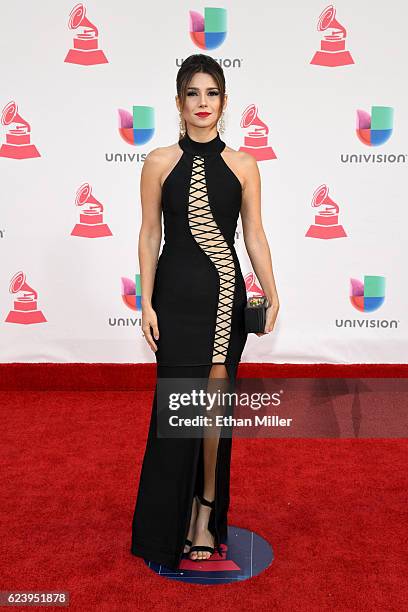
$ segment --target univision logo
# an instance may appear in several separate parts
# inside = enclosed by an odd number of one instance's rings
[[[368,146],[378,146],[384,144],[391,136],[393,129],[394,108],[386,106],[372,106],[371,111],[371,115],[364,110],[357,110],[357,119],[356,132],[359,139],[362,143]]]
[[[223,8],[207,7],[204,10],[204,15],[196,11],[189,11],[190,23],[189,30],[189,34],[193,44],[203,50],[212,50],[220,47],[226,38],[227,32],[227,10]],[[235,58],[225,57],[219,58],[213,57],[214,60],[218,62],[223,69],[234,68],[242,68],[243,58]],[[182,64],[185,58],[179,58],[176,58],[176,67],[179,68]]]
[[[118,109],[119,119],[119,133],[120,135],[126,143],[136,146],[145,144],[150,141],[154,133],[154,108],[149,106],[133,106],[132,113],[124,109]]]
[[[366,110],[357,109],[357,121],[355,130],[358,138],[364,145],[371,147],[377,147],[382,145],[388,141],[393,133],[394,111],[393,107],[383,106],[371,106],[371,116]],[[346,154],[341,153],[341,163],[406,163],[408,159],[407,153],[368,153]]]
[[[379,309],[383,305],[385,298],[385,277],[374,275],[364,275],[364,281],[354,278],[350,278],[350,293],[349,298],[353,307],[360,312],[365,313],[369,313]],[[336,327],[369,328],[398,328],[399,320],[377,319],[372,319],[364,318],[362,319],[336,319],[335,322]]]
[[[201,49],[206,50],[211,50],[220,46],[225,40],[227,32],[227,10],[223,8],[206,7],[204,10],[204,16],[200,13],[196,11],[189,11],[190,19],[190,38],[195,45]]]
[[[125,305],[129,308],[136,311],[141,311],[141,285],[140,274],[135,274],[135,282],[131,279],[124,277],[121,278],[122,286],[122,299]]]
[[[350,278],[350,300],[352,305],[361,312],[371,312],[377,310],[384,303],[385,297],[385,277],[381,276],[375,276],[365,275],[363,283],[360,279]]]
[[[150,141],[154,134],[155,130],[154,108],[149,106],[139,106],[132,106],[132,113],[125,109],[118,109],[119,123],[118,129],[121,137],[126,143],[135,146],[143,145]],[[144,162],[147,153],[121,153],[117,152],[115,153],[105,153],[105,160],[109,162]]]
[[[140,314],[142,309],[141,300],[141,287],[140,274],[136,274],[134,280],[124,277],[121,278],[121,294],[122,300],[126,307]],[[141,317],[134,318],[126,317],[109,317],[109,326],[136,327],[141,327]]]

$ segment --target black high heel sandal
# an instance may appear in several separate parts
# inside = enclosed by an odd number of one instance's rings
[[[187,554],[190,555],[190,553],[199,551],[210,552],[210,556],[206,559],[202,559],[198,558],[192,559],[189,555],[189,559],[195,561],[204,561],[209,559],[213,554],[216,549],[219,555],[223,554],[222,553],[221,548],[219,543],[214,547],[199,545],[191,546],[191,547]],[[207,506],[211,508],[211,512],[213,512],[215,508],[215,499],[211,502],[207,500],[202,496],[197,494],[196,496],[201,504]],[[198,514],[198,508],[197,510],[197,516]],[[208,521],[210,521],[210,516]]]

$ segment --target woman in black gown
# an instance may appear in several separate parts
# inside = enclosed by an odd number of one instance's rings
[[[221,388],[223,379],[231,392],[234,388],[238,366],[247,337],[244,326],[245,284],[234,245],[234,236],[242,202],[243,188],[240,180],[224,157],[226,147],[217,129],[226,102],[224,74],[218,63],[209,56],[198,54],[185,59],[178,73],[176,102],[180,112],[180,137],[178,144],[152,151],[146,158],[141,179],[143,218],[141,233],[149,238],[138,246],[142,279],[142,329],[149,346],[155,351],[158,378],[204,378]],[[157,388],[156,384],[149,429],[132,526],[132,553],[176,570],[184,553],[194,560],[207,560],[227,537],[227,515],[228,514],[232,437],[176,438],[157,437]],[[264,333],[272,330],[278,307],[277,294],[267,253],[260,251],[253,262],[259,280],[273,307],[269,308]],[[155,263],[161,240],[161,210],[163,214],[165,242],[156,267]],[[232,152],[250,166],[256,163],[252,157],[244,153]],[[260,264],[260,255],[265,256],[266,263]],[[163,182],[155,180],[160,173]]]

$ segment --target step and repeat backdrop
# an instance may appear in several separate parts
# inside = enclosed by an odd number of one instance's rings
[[[141,222],[140,173],[148,151],[178,141],[178,114],[175,102],[177,72],[183,59],[196,52],[213,56],[224,69],[228,102],[222,139],[232,148],[248,152],[257,160],[262,182],[262,216],[271,251],[273,268],[281,306],[274,332],[260,338],[250,333],[242,361],[303,363],[405,363],[408,335],[405,318],[407,310],[406,266],[408,107],[406,24],[408,8],[402,0],[387,3],[344,0],[331,5],[318,1],[281,3],[236,1],[198,4],[183,1],[139,3],[129,0],[90,0],[85,3],[45,0],[8,2],[0,1],[2,19],[0,93],[0,362],[155,362],[154,355],[142,336],[138,236]],[[246,252],[242,228],[238,223],[235,244],[249,297],[263,292]]]

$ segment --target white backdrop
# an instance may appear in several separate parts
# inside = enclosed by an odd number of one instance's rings
[[[250,333],[242,360],[254,362],[331,363],[406,362],[407,334],[404,317],[408,305],[405,278],[407,208],[406,201],[406,142],[408,137],[406,67],[406,2],[394,0],[386,4],[366,0],[337,2],[335,21],[324,32],[317,29],[318,18],[327,5],[319,1],[281,3],[236,1],[199,4],[184,1],[141,4],[130,0],[91,0],[85,3],[86,18],[99,29],[84,38],[104,53],[108,63],[85,65],[64,61],[82,27],[70,29],[67,21],[76,2],[47,0],[7,2],[0,2],[2,17],[0,95],[1,110],[13,100],[18,107],[17,125],[8,123],[12,110],[1,125],[0,145],[17,140],[0,150],[1,193],[0,214],[0,362],[155,362],[154,355],[141,335],[141,310],[132,308],[132,297],[122,298],[122,277],[128,289],[139,272],[137,246],[141,215],[139,180],[144,157],[151,149],[177,142],[178,115],[174,100],[176,72],[182,60],[193,53],[207,53],[223,64],[229,97],[223,141],[238,150],[254,127],[241,127],[241,118],[249,105],[256,105],[259,129],[276,155],[276,159],[260,159],[263,222],[269,241],[281,307],[274,333],[261,338]],[[206,6],[226,8],[226,39],[214,49],[200,49],[189,35],[189,10],[203,14]],[[81,216],[74,202],[78,188],[89,182],[94,198],[103,205],[103,220],[113,235],[95,238],[70,235]],[[304,236],[320,210],[311,207],[313,193],[323,183],[339,209],[339,222],[347,236],[330,239]],[[126,143],[118,132],[118,108],[132,112],[133,106],[152,106],[154,117],[153,136],[143,145]],[[364,144],[356,134],[357,109],[371,113],[374,106],[393,108],[392,132],[377,145]],[[350,280],[371,276],[385,277],[384,301],[380,295],[374,310],[359,310],[350,301]],[[246,280],[252,272],[239,224],[235,245]],[[310,62],[325,36],[329,49],[317,65]],[[332,67],[321,64],[346,61],[338,45],[348,50],[354,63]],[[20,271],[26,276],[15,279],[13,295],[9,290],[11,280]],[[37,148],[39,156],[34,158],[26,140]],[[83,61],[85,51],[74,54],[75,61]]]

